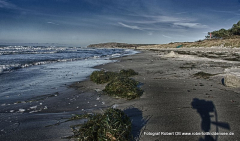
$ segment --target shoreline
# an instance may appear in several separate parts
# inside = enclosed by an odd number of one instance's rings
[[[74,114],[80,114],[87,113],[100,112],[99,109],[104,108],[110,106],[107,102],[103,102],[101,98],[98,97],[95,90],[84,87],[80,88],[80,91],[75,90],[71,85],[75,82],[84,82],[87,78],[79,80],[70,76],[69,80],[74,81],[69,84],[65,83],[59,86],[59,88],[48,86],[51,90],[53,87],[56,92],[52,93],[51,92],[40,96],[35,96],[29,99],[22,101],[12,100],[15,102],[6,103],[1,105],[2,109],[0,115],[1,119],[0,138],[2,140],[21,140],[25,141],[32,140],[36,141],[39,140],[49,140],[53,141],[64,140],[68,139],[61,139],[61,137],[69,136],[73,134],[69,126],[74,124],[83,123],[84,120],[74,121],[68,122],[64,122]],[[115,59],[115,60],[119,59],[113,56],[112,60]],[[75,72],[80,71],[82,70],[73,70]],[[114,63],[111,59],[109,62]],[[92,67],[88,69],[95,69]],[[76,69],[76,67],[73,68]]]
[[[209,60],[189,60],[189,58],[173,57],[168,58],[160,55],[165,55],[158,52],[142,50],[141,53],[112,59],[119,61],[94,67],[94,68],[117,72],[121,69],[132,69],[140,74],[132,78],[142,83],[141,87],[144,91],[143,95],[139,98],[132,100],[128,100],[112,98],[106,95],[101,95],[105,84],[98,85],[90,81],[89,77],[83,81],[74,83],[64,92],[59,92],[59,96],[46,99],[45,102],[49,104],[49,108],[43,112],[30,114],[14,113],[9,113],[12,123],[9,127],[12,127],[11,132],[5,134],[5,136],[0,136],[1,139],[10,140],[18,139],[23,140],[60,140],[60,137],[72,135],[70,125],[77,124],[78,121],[68,122],[46,128],[45,126],[56,124],[71,116],[71,114],[82,114],[84,110],[89,109],[85,112],[101,112],[101,110],[114,105],[116,107],[123,110],[132,119],[133,129],[133,135],[136,140],[139,137],[141,141],[150,140],[194,140],[205,139],[207,136],[193,135],[189,136],[159,135],[152,136],[151,133],[155,133],[162,132],[166,133],[175,132],[205,132],[208,130],[215,133],[218,128],[218,132],[234,132],[235,136],[218,136],[218,140],[235,140],[240,138],[238,123],[240,99],[238,88],[232,88],[226,87],[221,84],[221,79],[224,73],[224,68],[220,66],[225,66],[230,67],[238,65],[237,61],[231,66],[227,63],[220,63]],[[202,70],[203,72],[220,73],[219,75],[212,76],[208,79],[197,79],[192,75]],[[210,110],[205,113],[207,119],[202,119],[201,107]],[[18,120],[25,116],[29,116],[27,120],[18,123],[14,115],[18,115]],[[212,112],[212,107],[216,107],[217,115]],[[201,106],[194,107],[194,102]],[[189,68],[192,64],[196,65],[193,68]],[[211,103],[212,105],[206,104],[204,107],[204,103]],[[80,98],[85,96],[85,99]],[[217,122],[215,119],[217,116]]]

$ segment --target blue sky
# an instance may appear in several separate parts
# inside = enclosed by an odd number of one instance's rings
[[[0,43],[54,43],[81,46],[86,46],[91,43],[112,42],[138,43],[155,44],[174,42],[195,41],[204,38],[207,32],[223,28],[227,29],[240,20],[240,0],[0,0]]]

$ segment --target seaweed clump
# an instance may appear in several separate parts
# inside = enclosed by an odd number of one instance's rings
[[[202,72],[202,71],[194,74],[194,76],[198,78],[201,78],[208,79],[212,76],[216,75],[217,74],[213,74]]]
[[[136,75],[138,75],[138,73],[131,69],[126,70],[122,69],[119,73],[115,72],[106,71],[102,70],[98,71],[94,71],[90,76],[90,80],[98,84],[101,84],[109,82],[115,78],[115,77],[120,76],[128,77]]]
[[[109,82],[111,80],[117,76],[118,74],[114,72],[107,72],[103,70],[99,70],[101,71],[94,71],[90,76],[90,80],[98,84],[101,84]]]
[[[129,77],[117,77],[114,79],[109,83],[108,83],[103,91],[108,95],[113,96],[119,98],[125,98],[129,100],[139,97],[140,97],[143,92],[138,86],[140,84],[136,80],[128,78]]]
[[[140,97],[143,92],[138,86],[139,84],[140,83],[134,80],[135,79],[130,79],[129,77],[134,75],[138,75],[138,73],[131,69],[126,70],[122,69],[119,73],[115,72],[107,72],[103,70],[99,71],[94,71],[91,75],[90,77],[91,81],[92,81],[98,84],[108,83],[103,91],[108,95],[113,96],[119,98],[125,98],[129,100],[139,97]]]
[[[103,113],[105,114],[100,114],[88,115],[89,120],[85,123],[81,125],[79,129],[73,129],[73,131],[74,135],[66,138],[76,138],[80,141],[129,141],[132,139],[131,130],[132,127],[130,118],[122,111],[118,109],[109,108]],[[76,120],[76,117],[72,118]]]
[[[119,74],[123,76],[129,77],[132,76],[137,75],[139,74],[132,69],[125,70],[123,69],[121,70],[120,70]]]

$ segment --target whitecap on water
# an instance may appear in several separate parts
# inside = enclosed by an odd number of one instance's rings
[[[24,112],[26,110],[24,109],[19,109],[19,112]]]

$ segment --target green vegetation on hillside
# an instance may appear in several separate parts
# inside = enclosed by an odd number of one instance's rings
[[[208,32],[208,35],[206,37],[208,40],[210,37],[210,33],[212,34],[212,38],[218,39],[221,38],[227,38],[235,36],[239,36],[240,34],[240,20],[237,24],[233,24],[232,28],[231,28],[227,30],[228,29],[223,29],[222,27],[222,29],[211,32]]]

